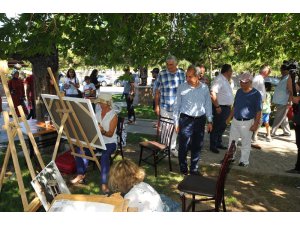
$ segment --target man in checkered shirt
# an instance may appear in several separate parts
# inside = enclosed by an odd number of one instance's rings
[[[182,69],[178,69],[177,66],[178,65],[177,60],[175,56],[169,55],[166,60],[166,65],[167,69],[161,71],[158,76],[157,81],[157,87],[155,95],[155,110],[156,114],[165,117],[173,119],[173,105],[175,101],[176,96],[178,87],[180,84],[185,82],[185,73]],[[172,137],[171,148],[171,152],[173,156],[178,157],[178,150],[176,150],[176,144],[177,134],[178,133],[174,132]]]

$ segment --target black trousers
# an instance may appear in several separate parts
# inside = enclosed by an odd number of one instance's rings
[[[200,153],[203,146],[203,142],[205,129],[206,118],[205,115],[195,119],[185,115],[181,113],[179,121],[179,131],[178,136],[179,144],[178,157],[180,169],[181,172],[184,173],[188,171],[187,157],[188,149],[192,150],[191,151],[191,156],[190,171],[195,173],[198,169],[198,163],[200,159]]]
[[[219,115],[216,111],[216,109],[213,105],[213,129],[211,133],[210,134],[210,149],[216,148],[221,145],[222,145],[222,136],[227,126],[226,124],[226,120],[228,117],[230,113],[231,107],[229,106],[224,106],[220,105],[221,109],[221,113]]]
[[[133,104],[133,97],[132,97],[128,94],[124,94],[126,99],[127,108],[128,120],[135,121],[136,119],[135,112]]]
[[[295,170],[296,170],[300,171],[300,125],[296,125],[295,127],[296,139],[296,143],[298,151],[296,164],[295,166]]]

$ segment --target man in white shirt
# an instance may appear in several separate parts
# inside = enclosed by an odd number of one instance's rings
[[[266,97],[266,93],[265,86],[264,82],[265,78],[269,76],[271,72],[271,69],[269,65],[268,65],[265,64],[260,67],[259,74],[255,76],[252,82],[252,87],[258,90],[260,93],[262,97],[262,102],[264,102]],[[255,142],[257,141],[258,128],[253,134],[252,141]],[[255,147],[260,148],[260,146],[256,145],[252,147]],[[259,126],[260,127],[262,123],[262,121],[261,120]]]
[[[226,120],[230,113],[231,107],[234,101],[233,91],[230,82],[231,77],[233,72],[230,64],[224,64],[221,69],[221,74],[216,77],[213,82],[211,88],[211,97],[213,105],[213,129],[210,135],[210,150],[214,153],[219,153],[218,149],[227,149],[227,147],[222,144],[222,136],[226,128]]]

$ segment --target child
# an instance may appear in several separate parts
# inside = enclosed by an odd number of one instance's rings
[[[270,133],[269,119],[271,111],[271,95],[270,93],[272,86],[270,82],[265,82],[266,96],[266,98],[264,102],[263,103],[262,117],[262,121],[266,129],[267,134],[266,135],[266,141],[269,142],[272,140]]]
[[[93,98],[97,97],[96,96],[96,88],[94,84],[95,83],[91,83],[91,78],[89,76],[85,76],[84,80],[86,84],[84,85],[83,90],[83,97],[88,99]],[[95,105],[93,102],[92,105],[95,113]]]

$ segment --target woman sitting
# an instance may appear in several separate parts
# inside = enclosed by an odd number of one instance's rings
[[[129,199],[129,207],[138,208],[138,212],[146,212],[163,211],[163,203],[161,199],[159,194],[148,184],[144,182],[145,173],[143,169],[139,167],[129,159],[124,159],[115,163],[112,167],[109,174],[109,186],[111,191],[116,192],[121,192],[122,195],[124,195],[124,198]]]
[[[117,144],[117,137],[116,133],[117,121],[117,116],[112,106],[113,105],[112,100],[112,95],[107,93],[102,93],[94,102],[100,104],[100,110],[96,114],[96,118],[98,122],[103,138],[106,148],[107,149],[102,151],[101,159],[100,163],[101,167],[101,188],[103,193],[108,193],[109,189],[107,184],[108,182],[108,177],[110,166],[110,157],[112,153],[116,150]],[[84,158],[79,157],[75,157],[76,159],[77,173],[78,175],[70,182],[74,184],[76,183],[80,183],[84,182],[85,175],[87,168],[89,160]],[[85,155],[91,156],[90,150],[85,148]],[[77,153],[80,153],[80,149],[77,147]]]

